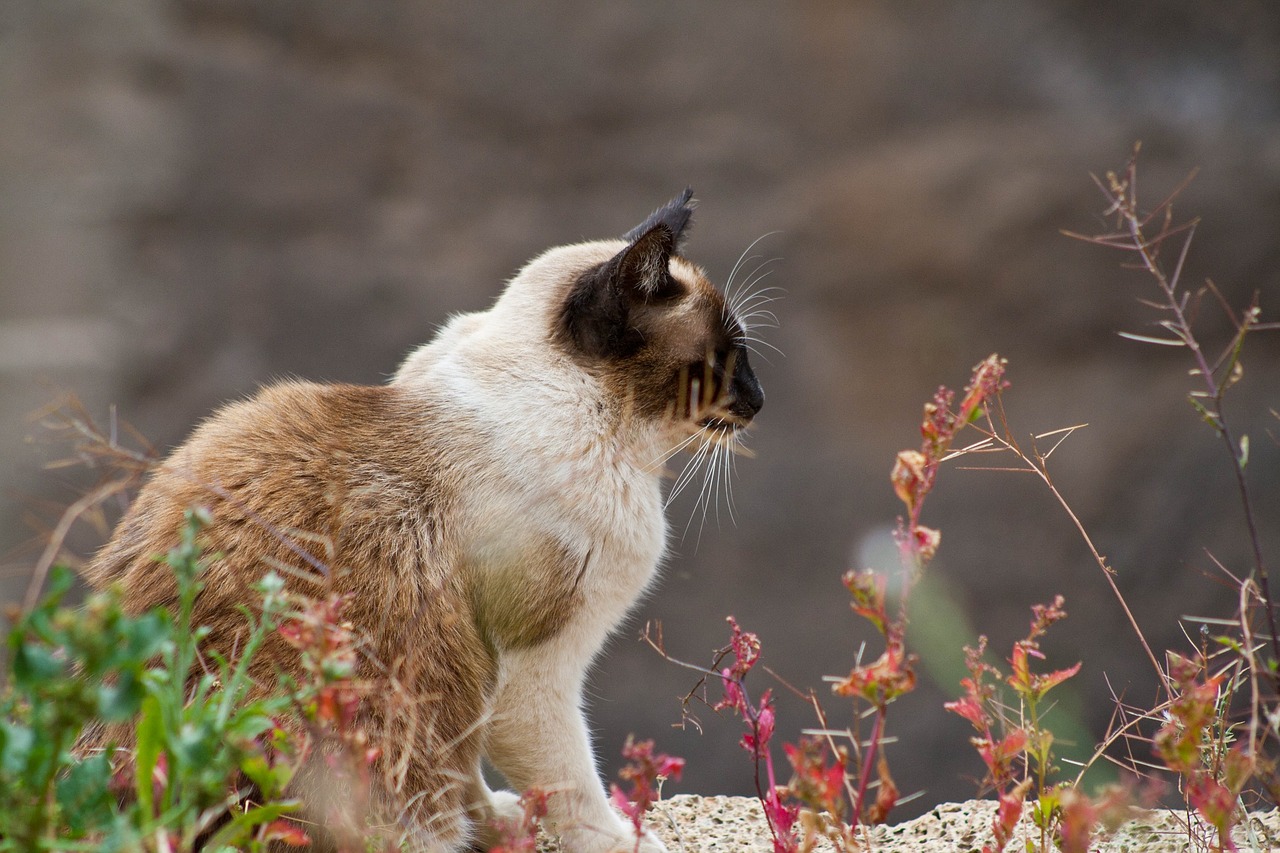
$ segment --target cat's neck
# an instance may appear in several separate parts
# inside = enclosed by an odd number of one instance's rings
[[[595,378],[568,361],[567,357],[544,346],[521,346],[518,338],[497,336],[473,314],[453,319],[434,342],[412,353],[391,383],[408,394],[428,401],[457,428],[475,431],[496,456],[511,455],[585,471],[607,468],[640,476],[661,474],[663,456],[677,442],[650,424],[637,424],[634,415],[618,405]]]

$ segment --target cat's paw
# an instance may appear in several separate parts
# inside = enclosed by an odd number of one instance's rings
[[[641,853],[668,853],[668,848],[655,836],[646,829],[639,841],[638,848],[634,835],[630,836],[618,847],[613,849],[618,853],[630,853],[637,850]]]
[[[583,830],[565,832],[560,835],[562,848],[570,853],[668,853],[667,847],[650,831],[646,829],[638,840],[633,830],[628,826],[620,831],[616,830],[607,834],[599,831]]]
[[[524,810],[519,796],[513,792],[504,790],[492,791],[485,789],[483,797],[479,798],[482,806],[474,817],[474,834],[472,840],[473,849],[485,850],[510,842],[509,833],[518,832],[524,821]]]
[[[497,821],[513,821],[518,823],[524,819],[524,810],[520,796],[511,791],[505,790],[489,791],[489,808],[492,815],[491,819]]]

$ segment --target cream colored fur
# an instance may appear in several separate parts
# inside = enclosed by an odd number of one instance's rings
[[[536,784],[558,792],[549,800],[550,820],[572,851],[633,850],[636,842],[631,828],[609,805],[601,786],[581,702],[586,671],[609,637],[654,578],[667,541],[659,478],[663,454],[688,431],[661,424],[630,425],[598,382],[545,343],[551,309],[577,272],[611,257],[626,244],[610,241],[554,249],[527,266],[509,285],[492,310],[455,317],[435,340],[411,354],[395,377],[392,384],[449,406],[457,429],[492,431],[491,456],[470,465],[457,521],[478,553],[477,570],[499,574],[513,569],[529,551],[529,542],[549,534],[589,560],[581,606],[557,637],[531,648],[499,649],[499,679],[486,740],[488,757],[518,791]],[[495,805],[500,811],[513,808],[513,798],[501,796]],[[647,838],[641,850],[663,850],[655,839]],[[679,274],[693,273],[685,263]]]

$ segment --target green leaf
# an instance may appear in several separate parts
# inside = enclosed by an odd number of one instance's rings
[[[1032,819],[1036,826],[1042,828],[1050,828],[1055,814],[1061,807],[1060,795],[1055,788],[1043,792],[1033,805],[1031,813]]]
[[[28,763],[31,750],[36,741],[32,728],[10,720],[0,720],[0,773],[11,776],[18,776]]]
[[[1249,458],[1249,436],[1246,434],[1241,436],[1239,443],[1238,465],[1242,471],[1246,468]]]
[[[106,753],[100,753],[72,765],[69,771],[56,784],[56,797],[60,810],[62,820],[74,837],[80,837],[111,822],[116,801],[109,788],[112,771]]]
[[[142,683],[135,673],[129,670],[121,672],[114,683],[100,684],[97,693],[97,713],[106,722],[122,722],[128,720],[138,712],[145,693]]]
[[[255,590],[265,598],[277,595],[283,590],[285,585],[282,577],[273,570],[267,573],[255,586]]]
[[[1244,648],[1240,642],[1228,636],[1222,635],[1212,637],[1214,642],[1229,649],[1234,652],[1243,654]]]
[[[136,731],[135,788],[144,815],[149,816],[154,815],[153,776],[158,760],[163,749],[164,727],[160,702],[155,695],[149,695],[144,699]]]
[[[208,721],[201,721],[197,724],[185,723],[171,743],[172,758],[177,766],[198,770],[210,767],[221,748],[225,746],[220,732]]]
[[[170,639],[171,627],[168,611],[153,610],[127,621],[122,630],[125,641],[125,649],[128,659],[142,663],[161,652]]]
[[[293,776],[293,767],[286,761],[277,762],[273,765],[266,755],[257,751],[246,756],[240,761],[240,769],[250,781],[256,785],[262,798],[268,801],[280,797]]]
[[[1221,432],[1221,426],[1218,415],[1203,404],[1193,396],[1189,396],[1188,400],[1191,404],[1201,416],[1203,420],[1213,428],[1217,432]]]
[[[57,605],[74,584],[76,579],[75,573],[65,565],[57,564],[51,568],[47,585],[47,592],[44,600],[41,605],[42,608],[51,608]]]
[[[297,810],[299,804],[295,801],[284,801],[264,805],[244,812],[236,812],[234,817],[226,824],[206,844],[206,849],[216,850],[229,846],[235,847],[247,840],[255,827],[274,820],[284,815]]]
[[[64,675],[65,663],[56,657],[52,649],[32,642],[25,642],[16,649],[12,665],[15,685],[28,691],[47,686],[49,682]]]
[[[237,712],[227,725],[226,732],[227,736],[241,739],[245,741],[251,741],[264,732],[268,731],[274,726],[274,722],[270,715],[260,710],[257,702],[255,704]]]

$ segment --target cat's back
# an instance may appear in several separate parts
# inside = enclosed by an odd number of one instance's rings
[[[413,439],[432,430],[433,413],[429,402],[407,396],[391,386],[367,386],[289,381],[266,387],[252,397],[225,406],[200,425],[185,442],[155,468],[113,537],[86,570],[86,578],[97,587],[122,579],[132,603],[148,606],[165,602],[173,587],[151,555],[164,553],[176,542],[186,508],[207,507],[213,520],[202,535],[208,550],[219,555],[209,573],[209,584],[249,585],[274,566],[341,580],[364,564],[419,564],[436,547],[437,513],[446,502],[444,462],[431,443]]]
[[[454,500],[442,454],[421,438],[439,423],[430,401],[391,388],[288,382],[269,387],[214,414],[154,470],[111,539],[85,572],[93,585],[121,584],[127,609],[135,612],[176,603],[176,585],[171,569],[155,559],[177,543],[188,507],[206,507],[209,521],[198,533],[206,555],[192,621],[206,630],[200,647],[233,658],[244,645],[248,625],[243,613],[262,600],[254,585],[270,571],[282,576],[289,591],[320,599],[343,596],[342,618],[360,640],[355,680],[382,686],[361,703],[362,727],[383,751],[376,772],[389,774],[419,753],[439,760],[439,775],[460,774],[478,760],[477,718],[496,679],[496,664],[475,623],[471,598],[453,567],[457,553],[443,518]],[[279,632],[266,635],[249,668],[258,686],[274,685],[281,671],[302,680],[302,659]],[[442,789],[434,765],[412,768],[397,783],[414,791]],[[329,779],[319,764],[294,782],[324,791]],[[81,742],[88,749],[128,734],[104,730]],[[461,810],[460,794],[448,793],[445,809]]]

